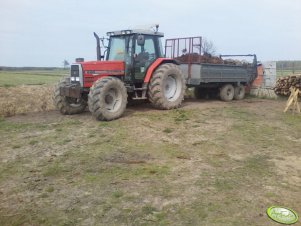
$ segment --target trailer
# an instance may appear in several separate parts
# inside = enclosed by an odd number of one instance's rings
[[[257,75],[257,58],[255,54],[237,55],[221,55],[218,57],[214,57],[208,54],[202,52],[202,37],[189,37],[183,38],[166,39],[165,46],[165,56],[177,60],[185,78],[187,88],[194,87],[194,93],[196,98],[204,98],[210,96],[218,96],[225,101],[230,101],[233,99],[239,100],[244,98],[246,87],[256,79]],[[229,57],[234,58],[248,57],[252,58],[250,63],[246,61],[236,61],[232,59],[230,60],[224,59]]]

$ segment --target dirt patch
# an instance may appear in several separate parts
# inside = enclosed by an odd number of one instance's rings
[[[301,157],[291,156],[282,156],[277,159],[273,159],[273,161],[277,166],[277,173],[282,176],[287,183],[291,185],[301,184],[301,176],[300,178],[301,172]],[[299,144],[300,146],[300,141]]]

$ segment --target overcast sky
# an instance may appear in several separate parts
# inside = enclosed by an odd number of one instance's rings
[[[256,53],[260,61],[273,60],[301,60],[301,0],[185,0],[179,1],[155,0],[55,0],[0,0],[0,66],[62,66],[62,62],[65,58],[71,63],[78,57],[83,57],[87,60],[92,60],[96,58],[94,31],[103,36],[107,31],[131,28],[141,25],[159,23],[160,25],[159,31],[164,32],[166,38],[193,36],[202,36],[212,41],[215,45],[218,53],[225,54],[241,54]]]

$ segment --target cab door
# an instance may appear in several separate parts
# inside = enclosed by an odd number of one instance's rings
[[[157,57],[155,45],[155,41],[153,36],[145,35],[137,35],[135,39],[134,40],[134,50],[133,61],[134,75],[134,79],[139,81],[144,79],[145,73],[147,69],[151,64]],[[141,41],[141,39],[142,38],[145,40]]]

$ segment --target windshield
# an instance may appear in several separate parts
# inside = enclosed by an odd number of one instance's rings
[[[125,38],[124,36],[122,37],[111,37],[110,44],[110,46],[108,60],[120,60],[124,61],[125,59],[125,52],[126,54],[125,47]]]

